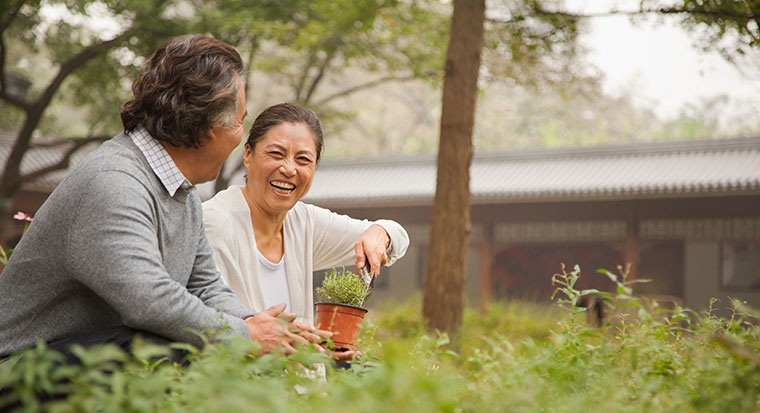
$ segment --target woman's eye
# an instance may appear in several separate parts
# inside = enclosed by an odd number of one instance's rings
[[[311,163],[311,159],[307,157],[300,157],[299,160],[304,163]]]

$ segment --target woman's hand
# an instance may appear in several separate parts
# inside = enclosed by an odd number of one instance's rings
[[[382,226],[374,224],[358,237],[355,243],[355,248],[356,260],[355,264],[358,269],[363,269],[368,261],[371,267],[367,270],[375,276],[379,275],[381,266],[385,264],[388,260],[386,250],[391,242],[388,234]]]
[[[342,364],[346,362],[349,362],[361,356],[361,353],[357,350],[342,350],[338,351],[329,351],[329,356],[330,354],[337,364]]]

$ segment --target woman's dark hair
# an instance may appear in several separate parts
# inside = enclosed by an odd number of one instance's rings
[[[320,123],[316,115],[309,109],[290,103],[282,103],[270,107],[266,109],[257,116],[250,130],[248,140],[246,142],[252,152],[256,145],[270,129],[284,123],[303,123],[310,129],[314,138],[317,151],[316,156],[316,163],[318,163],[323,149],[323,135]]]
[[[134,98],[124,104],[120,113],[125,131],[130,132],[142,125],[155,140],[167,142],[175,146],[200,147],[208,131],[215,126],[231,126],[234,122],[238,104],[238,76],[242,76],[243,66],[241,57],[233,47],[216,39],[200,35],[185,35],[172,38],[156,50],[146,63],[143,70],[134,81],[132,87]]]

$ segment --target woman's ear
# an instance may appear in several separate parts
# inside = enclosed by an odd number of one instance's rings
[[[246,143],[245,145],[243,162],[246,169],[247,170],[249,166],[250,163],[252,162],[253,154],[249,145],[249,144]]]

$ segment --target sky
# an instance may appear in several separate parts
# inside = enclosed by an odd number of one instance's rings
[[[652,19],[644,23],[631,24],[629,17],[619,15],[589,19],[589,31],[579,39],[589,51],[587,61],[598,67],[604,77],[604,90],[615,95],[624,90],[634,90],[634,101],[643,106],[656,109],[665,116],[674,116],[684,104],[697,102],[702,98],[725,94],[735,102],[751,102],[758,106],[760,102],[760,77],[757,70],[743,70],[744,73],[715,53],[706,53],[693,46],[694,39],[682,30],[674,19],[663,21]],[[568,0],[568,8],[573,11],[591,13],[614,9],[616,3],[618,9],[635,9],[637,1],[583,0]]]

